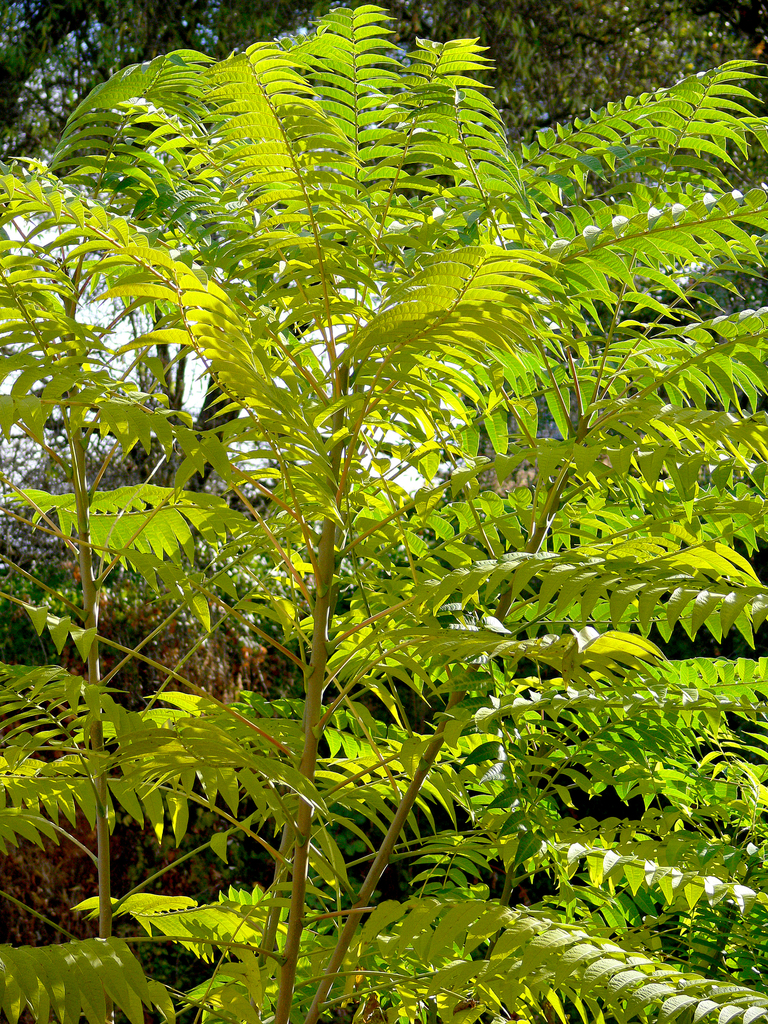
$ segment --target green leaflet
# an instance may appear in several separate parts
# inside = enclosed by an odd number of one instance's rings
[[[231,529],[240,525],[240,518],[220,500],[208,495],[197,495],[149,485],[142,485],[134,488],[119,488],[110,492],[97,492],[92,499],[90,528],[94,546],[107,560],[112,552],[119,554],[133,547],[142,552],[153,552],[161,558],[167,557],[179,561],[180,552],[192,553],[193,526],[208,543],[219,544]],[[37,514],[56,512],[61,532],[67,536],[76,524],[76,512],[74,494],[52,495],[45,492],[31,490],[19,493],[18,498],[31,506]]]
[[[573,871],[577,870],[579,860],[584,857],[588,865],[590,880],[598,886],[609,876],[614,886],[624,878],[624,882],[632,889],[634,896],[642,885],[648,888],[655,886],[660,890],[660,896],[666,905],[683,902],[692,910],[702,897],[712,907],[725,900],[745,916],[750,913],[756,901],[764,905],[768,898],[768,894],[755,891],[747,886],[732,882],[723,882],[711,874],[705,876],[695,870],[681,870],[677,867],[661,866],[631,853],[625,854],[603,848],[590,849],[579,844],[572,844],[568,850],[568,868]]]
[[[668,626],[678,621],[691,603],[696,601],[689,630],[694,633],[719,609],[722,635],[750,605],[757,626],[763,619],[764,592],[748,562],[714,540],[682,547],[676,537],[665,538],[659,529],[654,538],[605,541],[559,553],[509,554],[498,560],[486,560],[456,570],[440,580],[429,580],[413,592],[419,606],[435,614],[453,595],[461,595],[461,608],[481,600],[488,602],[500,590],[514,601],[529,601],[528,609],[522,603],[519,629],[551,603],[556,618],[575,606],[581,606],[581,621],[586,623],[598,600],[608,601],[611,623],[620,625],[628,607],[638,607],[641,628],[647,630],[652,615],[661,615],[665,609]],[[665,606],[660,601],[667,595],[671,595]],[[762,522],[762,507],[756,510]],[[693,541],[690,531],[684,538]]]
[[[195,906],[196,902],[188,897],[170,897],[156,894],[140,893],[123,899],[119,904],[115,901],[117,910],[121,914],[143,914],[147,915],[165,913]],[[73,909],[81,911],[89,911],[91,917],[98,916],[99,897],[92,897],[76,905]]]
[[[6,807],[0,810],[0,844],[3,848],[3,853],[7,852],[7,843],[17,847],[20,838],[34,843],[42,848],[42,836],[57,841],[56,831],[47,819],[35,814],[31,814],[16,807],[10,808]]]
[[[215,955],[215,947],[230,949],[235,957],[242,948],[247,955],[248,947],[259,947],[269,902],[262,907],[245,907],[224,902],[187,910],[163,910],[159,907],[155,910],[127,910],[150,935],[155,931],[173,938],[187,948],[195,951],[204,960],[212,960]]]
[[[386,917],[380,922],[385,925],[396,919],[393,938],[413,977],[400,983],[401,995],[407,992],[414,1001],[429,994],[446,1006],[471,985],[476,999],[493,1006],[494,996],[533,1004],[553,983],[571,999],[582,999],[589,1005],[603,1005],[623,1019],[629,1019],[642,1007],[655,1007],[661,1015],[670,1014],[682,999],[703,1011],[709,1005],[732,1005],[735,1018],[753,1020],[757,1010],[765,1011],[768,1001],[758,996],[754,1002],[746,988],[710,987],[710,997],[699,994],[702,979],[666,968],[647,956],[628,957],[617,945],[594,938],[579,928],[567,927],[525,911],[488,913],[482,902],[438,905],[438,901],[414,901],[399,906],[388,904]],[[490,959],[443,962],[437,959],[446,945],[457,951],[499,931]],[[381,949],[389,948],[391,943],[381,940]]]
[[[126,944],[117,938],[74,941],[66,944],[41,947],[0,947],[0,959],[3,965],[2,1008],[9,1021],[16,1022],[22,1010],[27,1009],[39,1019],[47,1019],[51,1010],[61,1024],[80,1021],[84,1015],[90,1024],[97,1024],[104,1019],[107,998],[111,999],[133,1024],[141,1024],[145,1007],[158,1009],[166,1020],[174,1020],[172,1005],[164,989],[145,978],[139,964]]]

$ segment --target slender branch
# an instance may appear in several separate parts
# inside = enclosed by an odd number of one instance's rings
[[[194,791],[186,795],[188,799],[209,810],[231,824],[234,828],[238,829],[265,849],[272,859],[278,862],[285,862],[280,852],[250,828],[244,821],[240,821],[221,807],[198,795]],[[175,792],[171,786],[163,786],[157,787],[163,792]]]
[[[354,912],[352,909],[344,909],[340,910],[334,911],[315,915],[308,919],[308,923],[345,916]],[[375,909],[373,906],[360,908],[360,912],[364,912],[371,911]]]
[[[383,769],[389,781],[394,793],[395,799],[399,798],[401,794],[394,777],[389,767],[389,763],[393,758],[385,758],[359,713],[346,695],[344,701],[351,716],[355,719],[377,760],[377,765]]]
[[[266,950],[249,942],[238,942],[224,940],[218,936],[212,939],[196,936],[192,939],[181,939],[177,936],[161,935],[149,935],[145,934],[136,936],[121,936],[120,941],[131,943],[161,943],[166,942],[183,944],[190,941],[203,945],[207,945],[217,948],[222,948],[228,951],[237,949],[261,954],[270,957],[280,964],[283,958],[278,954]],[[216,1016],[222,1016],[217,1007]]]
[[[0,598],[25,609],[32,607],[29,601],[22,600],[14,595],[0,590]],[[61,602],[79,615],[82,610],[77,606],[73,605],[70,601],[65,599]],[[44,589],[55,597],[59,597],[53,589],[46,586]],[[37,579],[22,572],[23,577],[30,579],[33,583],[37,584]],[[8,562],[5,558],[1,560]]]
[[[140,883],[126,893],[113,904],[113,915],[117,912],[120,907],[129,897],[142,891],[156,880],[167,872],[174,869],[187,860],[196,856],[210,847],[211,840],[209,840],[172,861],[149,876]]]
[[[112,648],[120,651],[128,656],[137,658],[144,663],[165,673],[188,688],[191,692],[203,697],[210,701],[231,717],[235,718],[252,731],[256,733],[287,756],[291,753],[289,749],[277,739],[258,727],[253,721],[242,715],[229,705],[217,699],[183,675],[157,661],[142,654],[138,650],[127,647],[105,636],[100,636],[101,642]],[[152,699],[156,699],[157,693]]]
[[[401,831],[442,746],[447,718],[438,725],[433,739],[423,756],[362,885],[316,991],[304,1024],[316,1024],[322,1009],[354,936],[361,918],[381,876],[389,863]],[[539,549],[555,510],[559,507],[562,495],[568,479],[570,466],[566,465],[549,495],[544,512],[526,546],[526,550],[535,551]],[[500,619],[507,613],[511,600],[511,591],[501,597],[495,616]],[[446,712],[456,706],[465,696],[464,691],[455,691],[449,700]],[[587,427],[586,419],[582,416],[578,425],[576,441],[581,442]]]
[[[387,766],[393,762],[399,760],[402,752],[400,751],[382,759],[379,753],[380,760],[373,764],[365,768],[332,787],[327,791],[326,796],[330,796],[351,785],[363,778],[381,769],[387,771]],[[387,772],[387,774],[391,777],[391,773]],[[399,797],[399,790],[397,794]]]
[[[53,829],[63,837],[67,839],[71,842],[92,861],[94,865],[98,867],[98,860],[91,850],[82,843],[74,836],[51,819],[48,823]],[[78,755],[81,752],[77,751]]]
[[[572,464],[568,460],[563,466],[549,494],[543,510],[523,551],[530,554],[537,553],[540,549],[541,545],[549,530],[553,517],[561,505],[564,492],[571,474]],[[501,596],[496,612],[496,617],[501,620],[508,614],[512,599],[512,588],[510,587]],[[587,432],[588,426],[588,417],[584,415],[579,419],[575,440],[578,445],[582,442]]]
[[[24,491],[4,474],[0,471],[0,481],[21,497],[23,501],[31,506],[41,519],[47,523],[49,528],[43,527],[36,523],[30,523],[22,517],[4,508],[0,510],[4,514],[18,521],[29,525],[34,529],[49,533],[62,541],[72,552],[76,554],[76,546],[73,541],[62,532],[50,518]]]
[[[218,974],[223,964],[228,953],[227,947],[222,943],[221,952],[211,977],[210,977],[197,1012],[194,1019],[194,1024],[199,1024],[205,1009],[204,1005],[208,1000]],[[242,920],[234,931],[232,936],[232,940],[236,939],[240,931],[248,922],[255,908],[250,906],[246,911]],[[261,952],[266,952],[259,947],[255,947]]]
[[[76,936],[46,916],[27,904],[19,900],[4,890],[0,889],[0,897],[6,899],[20,909],[32,915],[70,940],[75,940]]]
[[[297,572],[288,554],[279,542],[266,522],[259,514],[247,497],[237,485],[232,484],[232,490],[249,510],[260,527],[265,533],[281,559],[307,602],[311,607],[311,597],[301,577]]]
[[[65,477],[69,478],[70,474],[68,465],[49,445],[39,438],[35,437],[31,430],[22,423],[18,422],[13,425],[20,428],[23,433],[31,440],[37,444],[47,453],[54,463],[56,463],[64,472]]]
[[[119,513],[111,527],[105,546],[102,550],[100,573],[97,579],[97,585],[101,586],[117,564],[134,543],[145,531],[155,517],[168,505],[171,496],[167,493],[157,504],[153,506],[146,519],[141,522],[116,554],[114,554],[108,566],[103,569],[103,562],[111,551],[108,546],[110,538],[117,524],[128,511],[128,506],[124,507]],[[158,469],[166,457],[163,456],[145,483],[142,487],[146,485]],[[140,494],[141,487],[137,493]]]

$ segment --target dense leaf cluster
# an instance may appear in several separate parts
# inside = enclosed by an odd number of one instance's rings
[[[768,197],[733,187],[732,167],[767,130],[743,105],[754,66],[738,62],[623,102],[511,151],[497,109],[474,78],[487,64],[475,42],[421,43],[406,58],[392,45],[381,9],[335,10],[291,46],[257,44],[219,63],[186,49],[119,72],[77,108],[48,167],[1,175],[0,338],[4,353],[0,421],[7,442],[29,439],[51,458],[56,486],[32,489],[3,473],[4,514],[18,526],[55,537],[78,568],[73,587],[56,589],[10,559],[6,599],[25,609],[38,633],[77,648],[83,669],[4,667],[1,841],[65,838],[79,811],[93,824],[100,891],[79,905],[99,918],[99,939],[1,952],[4,1013],[97,1024],[116,1006],[130,1018],[197,1006],[209,1020],[314,1024],[352,1002],[362,1020],[627,1019],[752,1021],[768,1014],[763,982],[766,661],[666,661],[650,630],[752,634],[768,614],[768,593],[746,557],[766,539],[766,308],[721,311],[709,287],[764,266]],[[229,621],[278,651],[303,681],[303,699],[218,701],[185,677],[184,660],[164,665],[99,630],[117,573],[140,577],[165,615],[148,639],[188,614],[199,622],[198,646]],[[206,843],[225,862],[232,842],[254,842],[275,865],[270,885],[230,889],[215,903],[163,892],[162,872],[124,893],[111,892],[109,849],[117,812],[181,844],[192,804],[205,806],[225,825]],[[209,965],[206,980],[185,993],[146,980],[126,949],[135,941],[177,943]],[[165,375],[183,359],[213,381],[221,414],[206,427],[165,401]],[[102,486],[108,471],[137,448],[177,467],[169,485]],[[140,711],[128,707],[118,692],[124,666],[146,660],[164,679]],[[409,863],[412,895],[380,900],[385,870]],[[189,487],[212,468],[219,494]],[[483,429],[494,457],[477,454]],[[591,813],[612,796],[617,813]],[[48,598],[29,601],[30,579]]]

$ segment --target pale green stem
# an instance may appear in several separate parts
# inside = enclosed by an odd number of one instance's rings
[[[80,436],[75,436],[70,443],[73,456],[73,478],[78,525],[78,542],[85,629],[97,628],[99,615],[99,593],[95,580],[90,539],[89,508],[85,461],[85,452]],[[96,823],[99,910],[99,938],[109,938],[112,933],[112,913],[110,867],[110,838],[108,812],[108,783],[106,771],[98,770],[93,780],[97,798]],[[100,680],[100,666],[98,641],[95,637],[89,651],[86,666],[88,683],[95,686]],[[91,726],[89,738],[91,751],[100,759],[104,749],[102,722],[97,721]]]
[[[324,520],[318,547],[317,562],[316,595],[313,612],[312,648],[306,683],[303,726],[304,742],[300,771],[308,781],[314,782],[319,741],[321,735],[322,699],[326,682],[330,621],[332,615],[335,591],[333,585],[336,568],[336,523],[329,518]],[[307,877],[313,809],[307,799],[300,799],[297,817],[292,872],[291,899],[275,1015],[275,1024],[288,1024],[294,995],[296,974],[305,922]],[[342,454],[342,441],[334,445],[331,459],[334,478],[338,478]],[[333,433],[338,435],[343,426],[344,412],[342,407],[333,416]],[[340,388],[343,394],[347,386],[347,373],[342,371]]]
[[[320,573],[314,612],[313,642],[309,673],[307,678],[304,717],[304,749],[299,770],[310,781],[314,780],[319,738],[318,724],[322,713],[322,696],[326,671],[328,648],[328,620],[332,590],[332,579],[335,566],[335,524],[330,520],[325,520],[317,555]],[[305,798],[299,802],[292,871],[292,884],[287,936],[283,953],[285,960],[281,972],[279,992],[274,1024],[288,1024],[290,1015],[304,922],[308,860],[311,832],[312,806]]]

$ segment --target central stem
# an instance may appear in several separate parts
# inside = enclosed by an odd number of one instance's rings
[[[311,662],[307,678],[304,717],[304,749],[300,765],[301,774],[310,781],[314,780],[319,738],[317,727],[321,716],[323,688],[327,658],[328,624],[334,564],[335,524],[327,519],[324,524],[318,552],[318,568],[323,577],[330,560],[330,580],[324,584],[319,584],[314,613],[314,629]],[[288,1024],[304,922],[308,860],[313,806],[304,798],[300,798],[296,826],[296,837],[293,860],[291,897],[283,964],[274,1024]]]
[[[304,748],[300,764],[300,772],[309,782],[314,782],[321,729],[322,704],[328,656],[328,646],[336,567],[336,523],[328,517],[323,523],[317,554],[316,596],[313,612],[312,650],[307,674],[303,724]],[[295,986],[296,974],[304,926],[308,864],[313,809],[310,801],[300,797],[296,825],[296,835],[293,858],[291,898],[275,1016],[275,1024],[288,1024]],[[332,478],[337,481],[344,443],[339,439],[333,446],[331,457]],[[342,407],[333,416],[333,432],[337,437],[343,426],[344,412]]]

